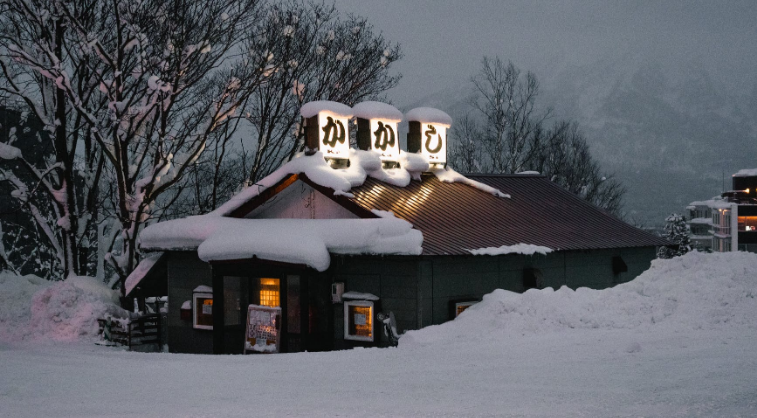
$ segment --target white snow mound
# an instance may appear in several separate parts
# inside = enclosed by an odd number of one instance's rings
[[[668,260],[654,260],[651,268],[632,281],[609,289],[599,290],[580,288],[574,291],[568,288],[533,290],[520,294],[499,289],[483,297],[483,301],[469,308],[453,321],[406,333],[400,340],[400,347],[481,343],[507,344],[508,340],[517,335],[554,333],[574,329],[633,329],[643,332],[675,333],[696,330],[706,331],[728,327],[739,327],[753,333],[757,328],[757,254],[738,252],[707,254],[694,252]]]
[[[98,330],[97,319],[110,315],[116,317],[128,317],[129,313],[118,306],[118,294],[93,277],[73,276],[62,282],[49,282],[35,276],[16,276],[10,273],[0,273],[0,340],[15,341],[26,339],[34,340],[72,341],[96,336]]]

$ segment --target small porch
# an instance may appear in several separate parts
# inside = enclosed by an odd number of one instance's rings
[[[244,354],[247,335],[248,305],[280,308],[281,315],[276,319],[276,327],[279,334],[279,352],[325,351],[333,348],[333,310],[330,296],[331,281],[328,275],[302,265],[269,261],[254,258],[250,260],[216,261],[211,263],[212,277],[212,337],[214,354]]]

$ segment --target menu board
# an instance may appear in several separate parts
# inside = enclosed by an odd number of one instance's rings
[[[251,304],[248,308],[246,337],[245,346],[245,353],[249,351],[263,353],[275,353],[279,352],[280,340],[280,331],[281,307],[271,307]]]

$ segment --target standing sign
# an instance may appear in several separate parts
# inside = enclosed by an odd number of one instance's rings
[[[280,331],[281,311],[281,307],[271,307],[251,304],[248,308],[247,321],[247,326],[245,342],[245,354],[249,351],[264,353],[278,353],[280,344]]]

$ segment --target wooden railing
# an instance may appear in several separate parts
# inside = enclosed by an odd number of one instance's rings
[[[161,319],[159,314],[148,314],[136,318],[123,320],[111,319],[98,319],[98,323],[100,327],[100,332],[105,340],[128,346],[129,350],[134,346],[149,344],[157,344],[160,352],[162,351],[161,328]]]

